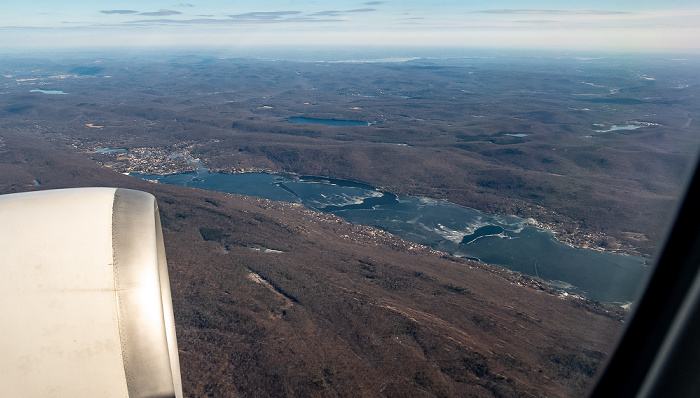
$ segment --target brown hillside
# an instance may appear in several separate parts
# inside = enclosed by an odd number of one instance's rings
[[[115,173],[27,129],[0,130],[0,193],[89,185],[125,187],[149,191],[157,197],[160,207],[171,279],[185,394],[189,396],[401,396],[564,396],[584,394],[619,331],[623,313],[617,309],[559,295],[531,278],[497,268],[446,256],[374,229],[352,225],[332,216],[312,212],[300,206],[173,186],[163,186]]]

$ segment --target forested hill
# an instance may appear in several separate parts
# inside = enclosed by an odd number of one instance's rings
[[[371,228],[352,225],[332,216],[311,212],[301,206],[180,187],[154,184],[106,169],[64,145],[46,139],[47,135],[30,126],[0,129],[0,193],[82,186],[112,186],[139,189],[155,194],[160,207],[171,282],[185,395],[190,396],[459,396],[554,396],[581,395],[592,381],[622,325],[622,310],[562,295],[536,280],[498,268],[449,257]]]

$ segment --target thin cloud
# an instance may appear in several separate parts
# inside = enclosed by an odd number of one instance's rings
[[[343,14],[350,13],[357,13],[372,12],[377,10],[373,8],[363,8],[361,9],[356,9],[341,11],[331,10],[323,11],[312,14],[309,15],[313,16],[342,16]]]
[[[562,21],[550,20],[546,20],[540,19],[538,20],[521,20],[513,21],[514,23],[533,24],[540,25],[538,24],[543,24],[558,23]]]
[[[386,3],[385,1],[371,1],[363,3],[365,5],[380,5]]]
[[[133,25],[144,24],[144,26],[148,25],[159,24],[205,24],[210,23],[214,24],[218,20],[207,18],[202,18],[198,19],[183,20],[163,19],[156,19],[140,20],[128,21],[124,23]]]
[[[172,10],[165,9],[161,9],[161,10],[154,12],[143,12],[138,15],[149,16],[165,16],[182,14],[181,12]]]
[[[538,9],[493,9],[489,10],[477,11],[477,13],[502,14],[522,14],[551,15],[610,15],[629,14],[629,12],[596,10],[560,10]]]
[[[242,14],[230,15],[228,16],[233,19],[252,20],[273,20],[280,19],[288,15],[296,15],[301,13],[301,11],[274,11],[272,12],[251,12]]]
[[[304,23],[315,23],[348,22],[343,17],[352,14],[373,12],[377,10],[373,8],[359,8],[348,10],[329,10],[318,12],[311,14],[306,14],[301,11],[292,10],[276,11],[261,11],[230,15],[225,18],[215,18],[211,15],[199,15],[198,18],[190,19],[172,19],[166,18],[142,20],[134,20],[125,23],[134,25],[141,24],[145,26],[149,24],[171,24],[194,25],[240,25],[263,24]],[[156,13],[141,13],[138,15],[153,16],[165,16],[177,14],[181,14],[180,12],[167,10],[161,10]]]
[[[329,10],[327,11],[323,11],[312,14],[310,15],[313,16],[337,16],[342,15],[343,12],[341,11],[333,11]]]
[[[296,17],[287,19],[279,22],[290,22],[294,23],[301,22],[309,22],[313,23],[326,22],[346,22],[345,20],[341,19],[336,19],[328,18],[324,19],[309,17]]]
[[[138,11],[132,10],[101,10],[100,13],[107,14],[134,14],[138,13]]]
[[[346,22],[342,19],[324,18],[318,18],[310,16],[295,16],[302,12],[296,11],[286,11],[284,12],[256,12],[229,16],[229,18],[208,18],[206,15],[201,18],[182,20],[168,19],[159,19],[137,20],[126,22],[133,25],[142,24],[146,25],[159,24],[203,25],[242,25],[265,24],[302,23],[339,22]],[[287,18],[288,14],[293,17]]]

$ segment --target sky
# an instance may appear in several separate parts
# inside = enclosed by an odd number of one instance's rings
[[[255,1],[219,0],[190,2],[113,0],[22,0],[7,2],[0,7],[0,50],[42,48],[132,46],[276,46],[299,45],[407,46],[482,47],[492,48],[599,49],[640,51],[673,50],[700,52],[700,3],[696,0],[667,0],[663,1],[629,0],[610,1],[590,0],[579,2],[564,0],[489,0],[433,0],[325,1],[321,0]]]

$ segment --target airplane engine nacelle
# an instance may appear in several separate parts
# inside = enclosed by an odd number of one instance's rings
[[[134,190],[111,188],[79,188],[0,195],[0,346],[0,395],[15,397],[182,397],[182,390],[171,298],[162,234],[156,201],[152,195]]]

